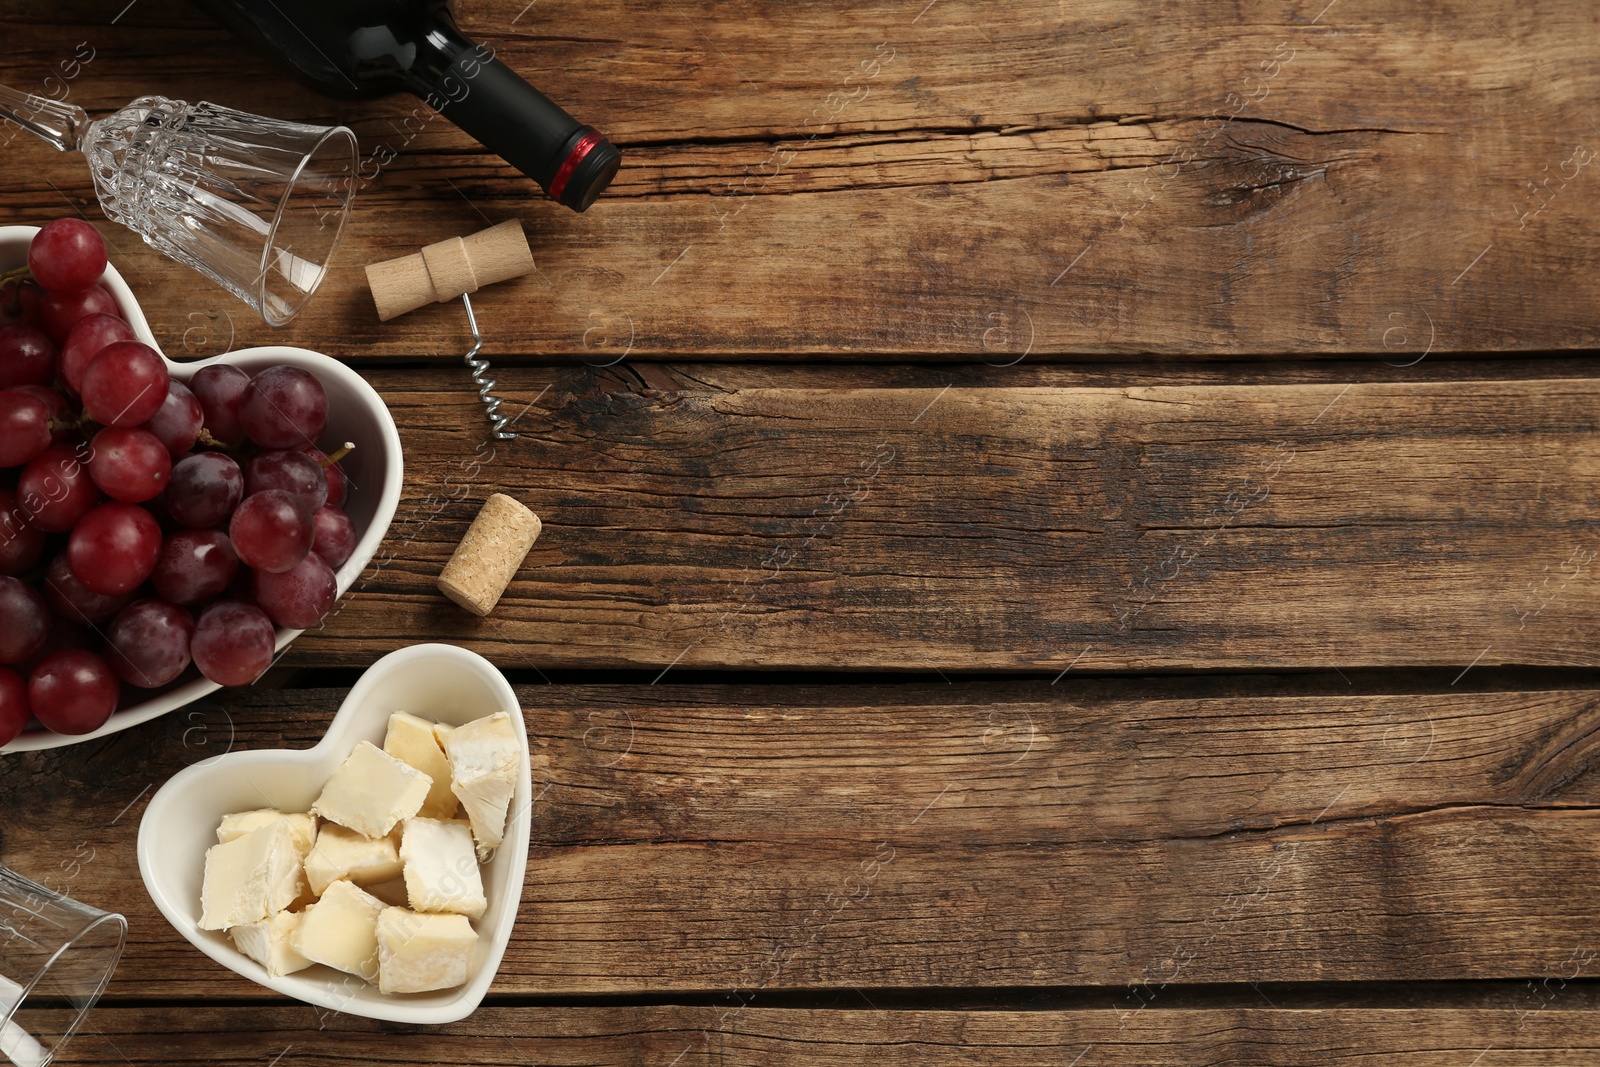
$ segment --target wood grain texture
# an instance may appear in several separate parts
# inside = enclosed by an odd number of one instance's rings
[[[1512,664],[1589,667],[1598,662],[1594,485],[1600,470],[1600,386],[1592,379],[1096,389],[783,386],[764,373],[748,388],[731,367],[710,386],[660,367],[637,373],[506,369],[500,381],[522,439],[491,448],[463,371],[373,373],[399,423],[408,463],[404,498],[380,555],[323,629],[300,638],[290,661],[309,666],[366,662],[400,643],[434,636],[462,642],[508,667],[714,667],[1027,671]],[[432,582],[489,493],[510,493],[542,516],[544,534],[491,618],[471,619],[436,592]]]
[[[1115,986],[1132,1006],[1186,983],[1529,978],[1595,970],[1591,920],[1600,900],[1591,875],[1600,820],[1594,764],[1600,700],[1593,691],[1367,696],[1303,692],[1270,697],[1259,682],[1214,688],[1211,696],[1130,698],[1116,683],[793,688],[677,687],[523,687],[535,756],[534,839],[521,913],[495,992],[532,996],[871,988]],[[203,959],[167,927],[141,890],[132,846],[149,791],[179,768],[224,750],[313,744],[341,694],[330,690],[244,691],[87,746],[5,759],[0,804],[30,816],[6,827],[7,863],[88,901],[126,908],[132,931],[112,995],[225,998],[260,996],[260,989]]]
[[[489,1067],[533,1063],[551,1067],[793,1065],[991,1065],[995,1067],[1190,1067],[1197,1064],[1259,1065],[1263,1067],[1361,1067],[1376,1062],[1422,1067],[1464,1067],[1478,1054],[1478,1067],[1577,1067],[1600,1055],[1594,1036],[1600,1012],[1549,1008],[1520,1031],[1511,1009],[1149,1010],[1130,1016],[1114,1011],[847,1011],[655,1006],[620,1008],[484,1008],[465,1023],[439,1028],[394,1027],[340,1017],[321,1029],[313,1008],[202,1008],[189,1010],[100,1008],[58,1062],[72,1064],[140,1063],[254,1065],[272,1062],[303,1064],[456,1064]]]
[[[1117,0],[1086,3],[881,0],[789,6],[690,0],[667,7],[638,0],[603,5],[509,0],[460,4],[462,25],[625,149],[627,164],[610,194],[582,217],[544,202],[533,185],[408,97],[348,104],[304,91],[177,0],[144,0],[109,26],[102,4],[27,2],[7,10],[19,40],[0,61],[5,83],[56,91],[80,40],[96,51],[67,86],[73,100],[100,111],[151,91],[354,127],[364,151],[356,214],[331,280],[292,330],[277,332],[114,227],[105,228],[168,347],[200,353],[222,344],[288,340],[354,359],[459,351],[460,309],[438,306],[380,327],[359,267],[513,217],[525,222],[540,271],[478,300],[492,355],[593,360],[768,357],[1042,360],[1087,354],[1407,353],[1585,348],[1597,342],[1599,206],[1592,190],[1600,75],[1590,62],[1600,31],[1587,8],[1558,0],[1427,1],[1398,10],[1374,0],[1267,0],[1153,11]],[[0,203],[0,223],[37,221],[81,208],[98,218],[82,161],[17,141]]]

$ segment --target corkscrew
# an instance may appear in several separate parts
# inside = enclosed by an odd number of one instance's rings
[[[519,436],[507,429],[511,421],[499,412],[503,400],[494,394],[498,382],[489,376],[490,364],[481,357],[483,342],[469,295],[485,285],[524,275],[534,269],[534,263],[519,221],[511,220],[464,238],[453,238],[424,247],[419,253],[367,266],[366,271],[380,319],[384,322],[430,302],[442,302],[459,296],[464,304],[474,345],[463,356],[496,440],[510,440]]]
[[[478,396],[485,408],[486,417],[492,428],[492,436],[498,440],[508,440],[516,438],[517,434],[506,429],[511,420],[499,412],[503,400],[492,393],[497,387],[497,381],[489,376],[490,366],[488,361],[479,357],[483,344],[469,294],[463,293],[461,297],[466,312],[473,341],[473,345],[463,358],[471,373],[472,381],[478,386]]]

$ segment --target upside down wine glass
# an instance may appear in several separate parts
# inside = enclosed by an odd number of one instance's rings
[[[61,150],[85,153],[104,215],[138,233],[150,246],[212,279],[256,309],[270,325],[281,326],[298,313],[324,277],[347,220],[355,188],[357,149],[354,135],[344,126],[326,127],[277,120],[204,102],[194,104],[157,96],[143,96],[117,112],[93,121],[77,106],[0,87],[0,114]]]

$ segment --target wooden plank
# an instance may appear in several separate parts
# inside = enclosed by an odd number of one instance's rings
[[[1404,355],[1307,361],[1244,362],[1224,359],[1191,361],[1020,363],[1010,366],[984,362],[912,364],[887,362],[866,364],[761,362],[725,363],[619,364],[613,367],[565,368],[555,365],[544,372],[570,390],[581,374],[591,374],[593,381],[612,392],[643,386],[670,392],[697,386],[711,390],[786,387],[807,389],[864,388],[940,390],[947,385],[969,388],[1124,388],[1145,386],[1344,385],[1352,383],[1438,383],[1474,381],[1525,381],[1589,377],[1595,366],[1587,355],[1555,355],[1514,359],[1441,356],[1418,360],[1420,345],[1408,361]],[[451,358],[434,362],[454,370],[461,364]]]
[[[1113,1067],[1191,1067],[1195,1064],[1270,1064],[1276,1067],[1363,1067],[1374,1062],[1403,1062],[1410,1067],[1535,1067],[1580,1063],[1600,1054],[1595,1038],[1600,1012],[1556,1004],[1517,1027],[1515,1009],[1320,1009],[1149,1010],[1132,1015],[1112,1010],[1049,1011],[1027,1010],[958,1011],[784,1010],[756,1007],[483,1008],[466,1022],[438,1028],[394,1027],[340,1017],[321,1029],[312,1008],[99,1008],[59,1062],[85,1064],[154,1063],[244,1065],[282,1061],[302,1064],[433,1063],[486,1066],[534,1062],[544,1065],[674,1064],[678,1067],[876,1064]]]
[[[1272,684],[1234,682],[1193,698],[1175,695],[1206,683],[1172,682],[1164,694],[1074,681],[889,688],[523,687],[536,752],[535,838],[519,922],[495,991],[521,995],[874,988],[1120,986],[1145,1001],[1176,983],[1544,978],[1588,944],[1600,893],[1589,876],[1600,811],[1593,765],[1600,699],[1594,691],[1372,695],[1271,693]],[[225,748],[307,747],[319,737],[338,692],[247,690],[92,745],[6,759],[0,804],[30,815],[6,827],[6,861],[88,901],[125,907],[133,928],[113,994],[127,997],[159,978],[163,996],[251,997],[261,990],[200,958],[152,909],[139,883],[132,845],[148,793],[175,770]]]
[[[6,84],[56,88],[80,40],[97,53],[67,86],[73,100],[100,111],[150,90],[153,68],[165,93],[353,127],[363,140],[363,186],[339,267],[298,324],[278,333],[126,235],[113,236],[163,338],[199,354],[222,344],[291,340],[355,359],[452,350],[462,326],[457,308],[429,309],[380,327],[357,266],[510,217],[525,221],[541,273],[478,301],[492,354],[610,360],[703,356],[1040,360],[1091,353],[1156,355],[1582,349],[1598,341],[1600,203],[1588,192],[1600,74],[1589,63],[1600,29],[1581,7],[1555,0],[1380,5],[1368,0],[1268,0],[1149,13],[1123,0],[1084,3],[879,0],[789,7],[687,0],[665,13],[641,0],[598,8],[557,0],[528,13],[523,0],[491,0],[462,11],[464,26],[626,149],[628,164],[603,204],[580,218],[539,200],[532,185],[407,97],[352,103],[313,96],[174,0],[146,0],[108,27],[102,4],[27,2],[10,15],[23,28],[0,66]],[[82,160],[16,143],[16,177],[0,195],[0,223],[39,221],[93,201]]]
[[[1100,389],[783,386],[765,374],[749,388],[732,367],[710,385],[655,369],[647,375],[505,369],[501,388],[523,440],[484,444],[482,414],[458,370],[373,373],[400,425],[408,462],[405,495],[383,550],[324,629],[301,638],[290,659],[305,666],[363,662],[406,641],[435,637],[459,641],[510,667],[708,667],[1026,671],[1446,665],[1594,666],[1600,659],[1592,487],[1600,467],[1600,384],[1593,379]],[[436,593],[433,582],[482,500],[493,491],[512,493],[542,515],[546,530],[494,615],[472,619]]]

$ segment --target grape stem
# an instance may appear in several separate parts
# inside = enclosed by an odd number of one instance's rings
[[[206,427],[202,427],[197,436],[197,442],[205,445],[209,448],[226,451],[232,451],[234,447],[214,437]]]
[[[320,466],[325,470],[338,463],[356,448],[355,442],[346,441],[343,446],[320,461]]]
[[[0,286],[8,284],[14,281],[31,279],[31,273],[29,267],[25,264],[4,272],[0,272]]]
[[[86,438],[92,438],[93,434],[90,429],[100,426],[94,419],[90,418],[86,412],[81,412],[77,415],[69,418],[47,420],[47,425],[50,431],[54,432],[60,430],[68,429],[82,432]]]

